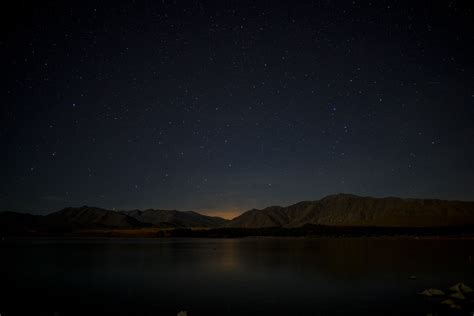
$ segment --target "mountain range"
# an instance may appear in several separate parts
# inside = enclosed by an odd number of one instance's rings
[[[227,220],[219,217],[206,216],[196,212],[192,211],[162,210],[149,209],[143,211],[137,210],[121,212],[124,214],[135,219],[140,222],[150,224],[156,227],[203,227],[208,228],[224,226]]]
[[[13,233],[33,232],[70,231],[84,229],[104,229],[108,228],[119,229],[128,229],[149,227],[168,228],[209,228],[222,226],[228,221],[218,217],[207,216],[191,211],[161,210],[150,209],[143,211],[138,210],[128,211],[116,211],[93,207],[84,206],[79,208],[69,207],[47,215],[34,215],[26,213],[10,212],[0,212],[0,232]]]
[[[474,226],[474,202],[453,201],[430,199],[404,199],[392,197],[382,198],[363,197],[347,194],[337,194],[325,197],[319,200],[300,202],[286,207],[272,206],[260,210],[252,209],[231,220],[203,215],[192,211],[163,210],[151,209],[146,210],[116,211],[86,206],[75,208],[69,207],[47,215],[33,215],[25,213],[5,212],[0,212],[0,234],[17,234],[41,232],[71,231],[85,229],[131,229],[148,227],[169,228],[265,228],[273,227],[284,228],[295,228],[307,225],[315,225],[345,227],[421,227]]]
[[[368,226],[391,227],[430,227],[451,226],[474,225],[474,202],[454,201],[431,199],[404,199],[392,197],[382,198],[362,197],[349,194],[338,194],[327,196],[317,201],[304,201],[285,207],[273,206],[260,210],[254,209],[246,212],[227,223],[227,227],[255,228],[272,227],[300,227],[307,224],[331,226]]]

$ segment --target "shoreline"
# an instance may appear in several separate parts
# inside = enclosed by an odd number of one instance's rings
[[[2,240],[14,238],[39,238],[46,237],[71,238],[148,238],[157,239],[180,238],[237,238],[260,237],[275,237],[288,238],[292,237],[311,238],[370,238],[428,240],[434,239],[447,240],[474,240],[474,227],[427,227],[421,228],[399,227],[344,227],[311,225],[295,228],[270,227],[266,228],[161,228],[155,227],[123,229],[119,228],[82,228],[67,230],[44,230],[0,233]]]

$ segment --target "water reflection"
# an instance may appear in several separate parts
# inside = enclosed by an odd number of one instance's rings
[[[179,310],[187,310],[192,315],[218,312],[233,313],[293,314],[302,313],[343,314],[356,311],[368,314],[399,314],[408,310],[421,312],[424,308],[414,293],[427,287],[445,287],[460,280],[474,285],[473,262],[474,242],[467,240],[362,239],[300,238],[246,238],[242,239],[92,239],[70,240],[56,239],[9,241],[2,243],[2,252],[8,260],[1,262],[2,288],[8,293],[4,302],[12,302],[23,297],[41,306],[50,306],[52,301],[69,311],[71,306],[113,309],[117,308],[150,309],[172,314]],[[415,274],[416,280],[409,279]]]

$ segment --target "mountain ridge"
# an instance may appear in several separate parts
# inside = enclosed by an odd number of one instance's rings
[[[55,212],[45,215],[34,215],[26,213],[8,212],[0,212],[0,233],[13,233],[69,231],[88,229],[133,229],[150,227],[161,228],[187,229],[200,228],[208,229],[233,228],[243,229],[280,228],[298,228],[306,225],[336,227],[447,227],[474,226],[474,202],[470,201],[443,200],[439,199],[420,199],[392,197],[379,198],[358,196],[351,194],[341,193],[326,196],[318,200],[308,201],[303,201],[287,206],[271,206],[261,209],[252,209],[245,212],[231,220],[213,216],[207,216],[194,211],[163,210],[157,209],[118,211],[86,206],[78,207],[67,207]]]
[[[81,207],[67,207],[55,212],[44,215],[37,215],[8,211],[0,212],[0,233],[4,232],[9,233],[22,233],[43,231],[44,232],[69,231],[84,229],[129,229],[149,227],[166,228],[211,228],[222,226],[227,220],[217,217],[206,216],[192,211],[178,211],[156,210],[150,209],[146,210],[118,211],[105,209],[96,207],[83,206]]]
[[[142,210],[122,211],[121,213],[125,214],[141,222],[151,224],[155,226],[166,224],[164,223],[170,224],[176,227],[204,227],[208,228],[213,227],[217,227],[223,225],[227,220],[219,217],[211,216],[207,216],[194,211],[161,210],[159,209],[148,209],[141,211]]]
[[[285,207],[273,206],[259,210],[253,209],[243,213],[226,224],[226,227],[257,228],[270,227],[299,227],[307,224],[333,226],[369,226],[392,227],[423,227],[469,225],[474,225],[474,202],[468,201],[443,200],[437,199],[420,199],[392,197],[376,198],[359,196],[351,194],[340,193],[340,194],[329,195],[318,200],[299,202]]]

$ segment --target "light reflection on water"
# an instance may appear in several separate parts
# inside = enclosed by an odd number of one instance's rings
[[[365,239],[321,238],[168,239],[69,239],[8,240],[1,243],[2,258],[2,291],[7,293],[2,306],[12,306],[17,299],[27,300],[40,308],[74,311],[78,308],[129,311],[148,310],[174,315],[180,310],[187,310],[189,315],[224,313],[229,314],[336,314],[345,315],[353,313],[396,315],[403,313],[423,314],[425,304],[415,293],[427,287],[444,287],[459,281],[474,285],[474,241],[466,240]],[[408,279],[415,274],[416,280]]]

